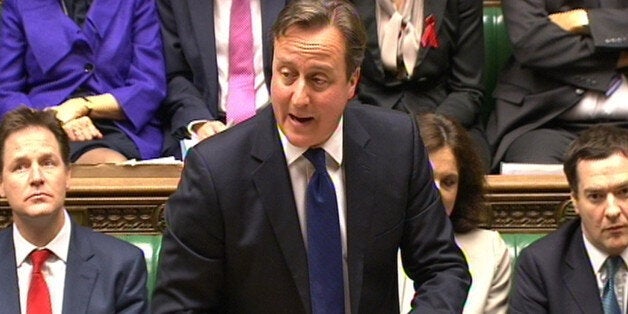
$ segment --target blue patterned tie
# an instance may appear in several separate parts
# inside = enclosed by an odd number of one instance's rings
[[[615,275],[620,266],[624,262],[620,256],[612,256],[606,259],[605,265],[607,272],[607,279],[606,283],[603,288],[602,301],[603,309],[605,314],[621,314],[620,306],[619,306],[615,290]]]
[[[326,169],[325,152],[321,147],[307,150],[303,155],[315,166],[315,171],[309,182],[307,190],[307,232],[308,246],[307,250],[310,288],[310,295],[312,306],[312,314],[344,313],[344,298],[343,275],[342,252],[337,203],[334,186]]]

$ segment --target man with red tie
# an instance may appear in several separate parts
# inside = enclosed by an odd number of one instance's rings
[[[0,232],[0,312],[30,314],[92,313],[146,313],[148,309],[146,284],[147,276],[145,261],[140,249],[128,243],[78,225],[70,217],[64,207],[65,196],[70,183],[69,140],[59,121],[54,117],[54,111],[43,111],[22,107],[7,114],[0,125],[0,196],[5,197],[12,211],[13,224]]]

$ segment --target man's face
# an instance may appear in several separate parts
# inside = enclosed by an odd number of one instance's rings
[[[621,253],[628,245],[628,157],[618,153],[605,159],[597,160],[582,160],[578,162],[577,173],[579,181],[577,195],[571,194],[575,209],[582,220],[583,231],[588,240],[599,249],[613,255]]]
[[[316,30],[307,30],[297,27],[291,27],[283,36],[276,39],[274,45],[273,73],[271,87],[271,98],[275,117],[280,128],[292,144],[299,147],[313,147],[322,145],[331,135],[337,126],[349,99],[353,97],[360,70],[356,70],[347,80],[345,58],[345,48],[344,40],[341,34],[336,28],[328,27]]]
[[[3,160],[3,165],[0,186],[0,196],[6,197],[13,212],[13,220],[19,226],[30,222],[53,219],[57,219],[63,213],[59,210],[63,207],[66,191],[69,186],[70,172],[61,159],[59,144],[51,131],[41,127],[29,127],[12,134],[6,138]]]

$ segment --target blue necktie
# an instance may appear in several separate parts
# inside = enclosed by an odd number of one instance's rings
[[[619,306],[615,290],[615,275],[620,266],[624,262],[620,256],[613,256],[606,259],[607,280],[605,285],[604,285],[602,297],[602,301],[603,309],[605,314],[621,314],[620,306]]]
[[[307,150],[303,155],[315,166],[315,171],[309,182],[307,190],[307,232],[308,246],[307,250],[310,288],[310,297],[312,305],[312,314],[344,313],[344,297],[342,251],[336,195],[333,183],[326,169],[325,152],[321,147]]]

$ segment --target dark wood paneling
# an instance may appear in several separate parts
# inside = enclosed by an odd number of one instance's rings
[[[67,195],[66,208],[82,224],[107,233],[160,233],[164,226],[163,215],[164,205],[169,195],[176,189],[181,169],[181,165],[155,166],[124,166],[101,165],[97,166],[75,166],[72,173],[71,186]],[[569,205],[569,188],[563,175],[514,176],[510,175],[488,175],[487,179],[488,187],[487,199],[490,222],[484,226],[508,233],[531,232],[545,232],[553,230],[564,220],[575,216]],[[0,229],[11,223],[9,207],[5,199],[0,199]]]

